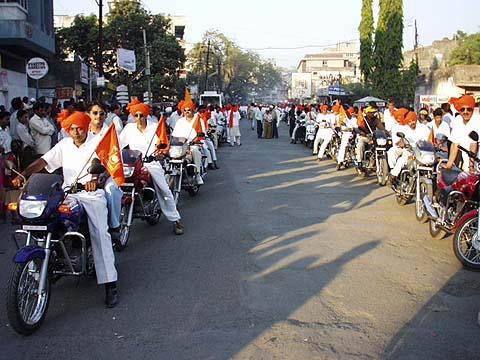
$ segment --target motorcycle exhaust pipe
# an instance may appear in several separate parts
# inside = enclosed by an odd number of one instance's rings
[[[430,199],[426,194],[423,198],[423,202],[428,216],[431,220],[437,220],[439,216],[438,217],[437,211],[433,208],[432,203]]]

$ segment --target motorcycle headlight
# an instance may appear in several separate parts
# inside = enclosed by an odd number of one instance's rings
[[[33,219],[38,217],[41,216],[46,207],[47,203],[47,201],[32,200],[20,200],[19,205],[19,213],[22,217],[30,219]]]
[[[134,172],[135,168],[135,167],[128,166],[124,166],[123,169],[124,174],[125,178],[128,178],[132,176]]]
[[[169,152],[170,157],[173,158],[178,158],[182,156],[182,146],[171,146]]]
[[[418,158],[418,161],[422,164],[429,166],[433,164],[435,160],[435,156],[434,153],[428,152],[421,152],[421,154]]]
[[[381,146],[385,146],[387,143],[387,139],[383,138],[377,138],[376,141],[377,145]]]

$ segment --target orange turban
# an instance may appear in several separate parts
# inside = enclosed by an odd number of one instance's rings
[[[128,109],[130,114],[134,115],[135,113],[139,112],[143,113],[145,117],[149,116],[150,114],[150,108],[147,104],[143,103],[136,103],[138,104],[130,105],[129,105]]]
[[[68,118],[71,114],[71,113],[68,109],[64,109],[58,114],[57,118],[57,122],[62,126],[63,121]]]
[[[475,108],[475,99],[473,96],[469,95],[464,95],[459,98],[451,98],[449,102],[454,105],[455,109],[459,111],[464,107]]]
[[[127,111],[131,112],[130,111],[130,107],[134,105],[140,104],[140,101],[137,99],[132,100],[129,104],[128,102],[127,108]]]
[[[184,105],[184,100],[182,100],[178,103],[177,108],[178,109],[182,111],[183,103]]]
[[[181,105],[181,109],[182,113],[184,109],[187,108],[191,109],[193,112],[195,109],[195,105],[192,100],[186,100],[188,101],[184,101]]]
[[[414,120],[417,120],[417,114],[413,111],[409,111],[409,110],[405,108],[401,108],[394,112],[394,117],[400,125],[406,125],[410,122]]]
[[[90,123],[90,118],[86,113],[77,111],[72,114],[62,121],[62,128],[68,133],[70,130],[71,126],[75,125],[81,128],[85,131],[87,131]]]

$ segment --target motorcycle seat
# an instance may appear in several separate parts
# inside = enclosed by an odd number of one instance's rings
[[[446,170],[448,169],[443,169],[442,172],[442,177],[445,182],[447,185],[451,185],[456,182],[457,179],[460,173],[462,173],[462,170],[458,169],[454,169]]]

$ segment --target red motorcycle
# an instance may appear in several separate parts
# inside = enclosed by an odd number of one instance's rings
[[[119,240],[115,242],[115,249],[119,251],[124,250],[128,242],[133,219],[139,219],[144,220],[150,225],[154,225],[158,223],[161,215],[161,210],[152,181],[151,176],[146,167],[144,167],[144,162],[149,162],[155,159],[143,159],[140,151],[135,150],[123,149],[122,154],[123,164],[124,168],[125,182],[121,187],[123,191],[122,203],[120,221],[120,229]]]

